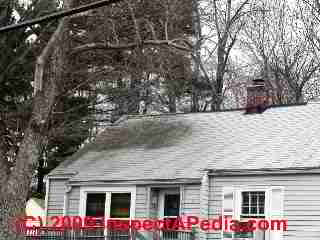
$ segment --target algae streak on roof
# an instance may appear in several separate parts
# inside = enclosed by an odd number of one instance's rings
[[[164,118],[156,116],[132,118],[118,126],[108,127],[105,131],[101,133],[93,143],[88,144],[71,157],[64,162],[49,175],[52,175],[62,173],[79,173],[83,169],[87,168],[97,161],[102,163],[102,165],[106,165],[115,167],[114,165],[120,164],[121,155],[126,156],[126,153],[133,151],[137,152],[146,151],[157,152],[157,149],[167,148],[171,146],[178,145],[182,143],[184,139],[191,135],[191,123],[183,119],[168,115],[168,117]],[[131,158],[124,164],[137,166],[138,162]],[[100,161],[104,158],[103,162]]]
[[[133,119],[129,119],[120,126],[109,128],[100,136],[94,144],[89,145],[73,157],[74,161],[68,161],[56,169],[51,174],[76,172],[70,181],[105,181],[128,180],[146,180],[197,179],[201,178],[201,170],[206,169],[273,169],[284,169],[300,167],[320,167],[320,104],[315,103],[299,106],[271,107],[261,114],[244,114],[244,111],[236,111],[212,113],[185,114],[156,117],[144,117]]]

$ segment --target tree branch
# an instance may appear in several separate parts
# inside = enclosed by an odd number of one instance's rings
[[[104,50],[108,51],[119,50],[130,50],[135,49],[138,45],[139,47],[139,43],[118,44],[102,43],[88,43],[90,44],[85,44],[74,48],[71,53],[72,55],[77,54],[88,51],[95,50]],[[176,43],[177,39],[173,39],[175,40],[147,40],[142,42],[143,47],[144,46],[166,46],[174,48],[178,50],[189,52],[193,51],[192,50],[191,46],[187,46],[181,45]]]

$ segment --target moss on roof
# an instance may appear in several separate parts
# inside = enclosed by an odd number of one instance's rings
[[[97,137],[95,141],[86,145],[67,160],[62,163],[59,167],[65,167],[81,157],[89,151],[96,152],[126,148],[136,147],[140,146],[149,149],[165,147],[172,145],[181,140],[188,135],[191,134],[191,125],[185,121],[182,121],[178,118],[151,118],[147,119],[141,118],[139,119],[133,119],[120,126],[109,127]]]

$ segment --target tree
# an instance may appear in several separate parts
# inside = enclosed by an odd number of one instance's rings
[[[0,171],[4,169],[10,170],[15,163],[16,156],[31,114],[30,115],[32,100],[32,86],[34,65],[33,64],[40,49],[55,27],[55,24],[41,24],[9,33],[0,35],[0,39],[2,52],[0,59],[0,120],[6,133],[0,134],[0,137],[5,138],[6,147],[2,154],[4,164]],[[53,1],[41,0],[43,1],[31,1],[26,5],[19,1],[8,1],[6,15],[7,21],[0,22],[3,26],[31,19],[32,18],[57,9],[57,4]],[[15,10],[15,15],[12,14]],[[2,175],[7,177],[7,174]]]
[[[8,171],[7,171],[2,179],[0,193],[0,207],[1,211],[0,234],[0,239],[24,239],[11,223],[19,217],[24,215],[25,202],[28,195],[29,188],[34,170],[40,155],[42,149],[46,142],[46,131],[48,128],[48,120],[50,117],[51,111],[54,106],[58,81],[62,81],[62,69],[64,65],[64,59],[63,54],[65,54],[62,43],[65,30],[65,25],[68,19],[63,19],[38,59],[37,66],[34,77],[35,77],[36,94],[34,98],[32,114],[23,135],[15,160],[14,166]],[[49,75],[50,69],[45,70],[44,68],[49,58],[53,61],[57,71],[54,77]],[[42,81],[45,74],[48,81]]]
[[[179,0],[171,1],[158,0],[153,2],[147,1],[126,1],[111,8],[101,9],[94,16],[86,15],[81,18],[74,19],[73,31],[84,33],[79,40],[79,35],[75,35],[73,41],[75,46],[73,53],[77,60],[90,66],[90,75],[94,75],[99,81],[99,90],[105,97],[105,101],[112,104],[116,109],[117,115],[128,114],[135,114],[139,112],[139,106],[141,102],[146,102],[146,107],[150,110],[156,101],[162,97],[158,94],[160,89],[156,90],[157,81],[167,81],[163,78],[170,75],[164,75],[162,70],[166,65],[166,70],[169,70],[168,65],[161,63],[160,59],[165,59],[166,54],[172,56],[179,56],[185,60],[191,54],[192,46],[189,40],[192,33],[191,9],[187,2]],[[186,61],[180,63],[185,65],[185,74],[190,64]],[[80,65],[76,63],[73,72],[79,72]],[[159,103],[166,104],[166,96]],[[172,90],[170,100],[172,100],[178,96],[172,96]]]
[[[174,12],[186,12],[187,4],[181,5],[179,1],[160,1],[156,2],[142,1],[136,3],[128,1],[118,4],[114,4],[108,8],[93,11],[70,18],[61,19],[53,34],[47,34],[47,41],[41,40],[46,44],[42,50],[39,46],[39,53],[34,74],[34,94],[32,98],[31,114],[27,119],[19,146],[16,152],[13,166],[7,172],[2,168],[0,203],[1,214],[2,218],[0,222],[0,239],[23,239],[9,223],[23,215],[25,203],[32,177],[42,157],[48,155],[48,149],[74,139],[75,138],[65,139],[65,131],[69,129],[64,114],[75,107],[66,106],[73,99],[76,103],[81,95],[87,97],[86,101],[81,103],[85,106],[93,107],[89,117],[97,120],[96,113],[99,102],[100,86],[107,83],[116,76],[120,82],[129,82],[130,89],[129,93],[140,99],[140,92],[141,78],[145,78],[146,70],[143,65],[151,59],[157,57],[161,48],[174,53],[179,51],[190,52],[191,47],[185,34],[191,27],[190,20]],[[88,131],[88,126],[84,125],[83,129],[79,129],[81,138],[75,141],[74,146],[78,147],[78,143],[82,142]],[[128,106],[128,112],[137,112],[136,103],[133,102],[133,106]],[[65,9],[76,5],[70,0],[64,2]],[[78,116],[71,117],[71,122],[84,120]],[[6,144],[6,138],[1,138],[0,144]],[[5,134],[7,128],[1,126],[0,130]],[[95,29],[90,28],[91,22],[95,22]],[[75,151],[61,148],[62,152]],[[84,114],[87,114],[88,108],[84,108]],[[104,14],[111,17],[105,19]],[[152,64],[153,68],[158,64]],[[150,13],[145,11],[150,9]],[[150,72],[158,72],[154,70]]]
[[[239,36],[245,25],[245,18],[251,11],[248,7],[250,2],[246,0],[235,3],[230,0],[224,1],[203,1],[201,8],[201,16],[203,28],[207,28],[207,36],[203,36],[203,49],[204,55],[200,63],[196,63],[201,67],[202,75],[207,83],[211,85],[211,111],[217,111],[221,109],[221,105],[224,99],[223,95],[224,91],[225,76],[228,70],[227,66],[229,63],[231,53],[234,48]],[[199,57],[197,57],[195,61],[199,61]],[[214,64],[214,69],[210,68]],[[211,64],[211,66],[206,66]]]
[[[262,77],[268,80],[275,94],[277,103],[298,103],[304,101],[304,90],[311,81],[319,69],[319,61],[316,56],[307,32],[302,28],[304,16],[307,12],[299,11],[297,5],[289,4],[285,1],[256,1],[255,5],[262,10],[250,16],[248,27],[246,29],[246,37],[243,41],[243,45],[251,52],[255,62],[259,66]]]

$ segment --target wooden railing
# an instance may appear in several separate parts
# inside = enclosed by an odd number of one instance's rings
[[[104,228],[100,227],[83,228],[73,229],[52,228],[40,227],[35,227],[31,228],[27,228],[25,231],[25,239],[28,240],[195,240],[195,233],[190,231],[162,231],[156,232],[151,239],[149,239],[143,235],[138,232],[132,231],[109,231]]]
[[[160,238],[160,240],[195,240],[195,232],[189,231],[181,231],[177,230],[173,231],[170,230],[166,231],[163,230],[159,232]],[[152,239],[154,240],[158,240],[157,237],[156,239]]]

